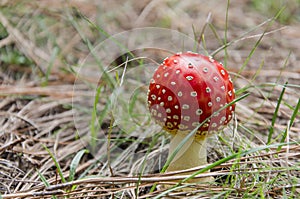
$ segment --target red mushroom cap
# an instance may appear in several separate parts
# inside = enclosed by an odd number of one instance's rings
[[[165,59],[155,72],[150,82],[148,93],[148,106],[151,114],[155,121],[167,131],[171,133],[182,132],[188,132],[194,129],[207,118],[212,117],[197,129],[197,134],[201,136],[222,129],[231,120],[235,107],[234,103],[221,111],[220,109],[235,99],[235,97],[233,85],[228,73],[221,64],[214,60],[210,57],[191,52],[179,53]]]

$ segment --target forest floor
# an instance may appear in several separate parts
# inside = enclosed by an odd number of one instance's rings
[[[34,1],[15,0],[0,2],[0,198],[222,198],[295,198],[300,195],[300,49],[300,0],[281,1],[239,0],[192,1],[150,0],[132,1],[108,0],[100,1],[92,0],[72,1],[48,0]],[[170,137],[149,119],[146,104],[146,88],[154,68],[172,53],[188,50],[209,54],[224,64],[232,77],[238,100],[234,119],[222,132],[209,138],[208,149],[208,165],[194,169],[194,172],[210,167],[210,174],[199,172],[198,177],[213,175],[216,181],[207,184],[177,183],[174,175],[160,172],[167,158]],[[167,189],[162,184],[174,185]],[[187,177],[178,175],[177,180]],[[187,190],[181,187],[191,187]]]

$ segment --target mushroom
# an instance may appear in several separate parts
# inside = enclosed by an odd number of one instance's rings
[[[166,131],[172,135],[169,151],[169,158],[181,141],[191,132],[195,129],[195,133],[183,146],[170,163],[166,171],[175,171],[188,169],[207,164],[207,156],[206,147],[207,137],[212,134],[219,131],[226,126],[233,116],[235,105],[231,103],[235,98],[235,94],[232,81],[228,73],[224,68],[222,64],[210,57],[189,51],[185,53],[179,53],[167,58],[159,65],[150,81],[147,100],[148,100],[148,107],[151,115],[158,124]],[[212,181],[213,177],[193,179],[191,182],[203,182]]]

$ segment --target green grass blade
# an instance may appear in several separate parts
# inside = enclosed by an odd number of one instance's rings
[[[43,144],[44,149],[46,150],[55,164],[56,168],[57,168],[57,172],[58,172],[61,179],[63,183],[66,183],[66,181],[63,175],[62,169],[61,168],[56,158],[52,152],[48,149],[46,145]]]
[[[222,191],[224,192],[219,192],[221,193],[217,194],[210,199],[219,199],[220,198],[228,192],[226,191]]]
[[[250,34],[250,33],[255,31],[256,30],[260,27],[273,20],[271,19],[269,19],[251,29],[240,36],[236,39],[229,42],[225,44],[223,44],[222,40],[218,34],[216,28],[212,25],[214,24],[209,24],[209,26],[212,31],[214,35],[222,46],[217,49],[211,53],[211,56],[214,56],[227,47],[231,45],[240,41],[242,41],[247,38],[246,35]]]
[[[226,14],[225,19],[225,24],[224,39],[224,45],[227,46],[228,38],[227,40],[228,28],[228,20],[229,10],[230,0],[227,0]],[[224,58],[224,65],[226,68],[227,64],[228,54],[227,47],[225,47],[224,50],[225,55]]]
[[[106,82],[111,88],[115,88],[116,84],[113,78],[108,74],[103,65],[100,59],[99,60],[99,55],[97,55],[94,49],[95,49],[94,47],[89,40],[84,34],[84,32],[81,28],[77,21],[75,20],[74,19],[70,13],[69,14],[69,19],[71,23],[76,30],[79,34],[82,39],[85,43],[98,66],[103,75],[103,77],[106,81]],[[89,22],[90,25],[93,25],[93,27],[97,27],[97,31],[99,28],[96,26],[89,20],[83,15],[79,12],[78,11],[78,15],[88,22]]]
[[[136,193],[135,191],[136,197],[138,197],[138,194],[139,186],[141,183],[141,179],[146,166],[147,161],[148,157],[148,156],[152,150],[160,136],[161,136],[161,133],[157,134],[156,134],[153,139],[149,146],[147,151],[144,157],[141,169],[140,169],[138,182],[136,184]],[[155,183],[154,183],[150,190],[150,193],[153,192],[157,184]]]
[[[132,57],[135,57],[133,53],[128,49],[126,45],[123,44],[116,39],[107,32],[102,28],[93,23],[90,19],[80,12],[78,12],[78,15],[87,22],[88,22],[90,26],[94,28],[102,34],[107,38],[113,41],[116,45],[122,49]],[[137,62],[140,62],[138,63],[142,65],[142,60]],[[96,57],[94,58],[97,58],[97,55],[95,55]],[[105,73],[104,75],[106,75]]]
[[[265,30],[256,42],[254,46],[251,50],[249,54],[246,58],[243,64],[238,72],[238,74],[242,74],[240,73],[244,70],[251,58],[254,53],[262,40],[266,32],[266,30]]]
[[[48,187],[51,185],[49,183],[46,179],[44,175],[37,170],[39,178],[40,178],[47,188]]]
[[[52,68],[54,64],[54,62],[57,56],[59,51],[58,47],[56,47],[53,49],[53,53],[51,55],[47,69],[45,76],[45,80],[42,82],[42,86],[47,86],[48,84],[49,76],[51,73]]]
[[[264,65],[264,60],[262,60],[262,61],[255,73],[252,77],[251,79],[251,83],[254,82],[257,77],[260,73]]]
[[[96,90],[96,92],[93,107],[91,119],[90,125],[91,137],[91,143],[92,150],[94,150],[96,146],[97,134],[98,128],[99,128],[97,124],[96,126],[97,112],[97,104],[98,104],[101,91],[102,86],[99,86]]]
[[[282,13],[283,9],[279,10],[278,12],[272,19],[268,24],[266,28],[257,41],[254,46],[251,50],[245,61],[242,66],[238,72],[238,74],[242,74],[241,73],[244,69],[250,60],[252,56],[256,50],[258,46],[267,32],[269,28],[273,23],[280,15]]]
[[[275,124],[278,113],[280,106],[280,105],[282,101],[283,97],[286,87],[286,85],[289,83],[287,82],[286,81],[285,85],[284,85],[278,100],[277,107],[276,105],[275,111],[272,118],[271,127],[270,127],[268,136],[267,145],[271,143],[272,138],[274,131]]]
[[[298,102],[295,108],[290,121],[290,125],[288,126],[292,126],[296,117],[299,113],[300,103],[300,99],[298,99]]]
[[[75,156],[72,161],[70,165],[69,178],[69,182],[74,180],[74,178],[76,173],[76,169],[78,166],[80,161],[84,154],[88,152],[88,150],[84,149],[80,151],[75,155]]]
[[[284,143],[287,136],[288,132],[290,128],[293,124],[296,117],[299,112],[300,104],[300,99],[299,99],[297,104],[292,115],[289,123],[287,128],[286,128],[284,133],[280,141],[280,143]],[[283,146],[279,146],[277,149],[277,151],[280,151],[282,147]]]
[[[209,23],[208,25],[213,34],[217,41],[218,41],[219,45],[221,45],[220,51],[224,49],[225,48],[230,45],[230,43],[224,44],[223,45],[223,41],[221,37],[220,37],[216,28],[212,23]],[[211,53],[211,56],[215,56],[219,51],[215,51]]]
[[[193,48],[195,52],[199,52],[199,51],[201,48],[201,43],[203,48],[202,48],[205,52],[206,55],[208,55],[207,48],[206,49],[206,44],[204,36],[204,33],[208,25],[210,24],[211,20],[211,12],[209,12],[207,16],[206,21],[198,37],[196,34],[195,28],[193,25],[192,28],[193,30],[195,43]]]
[[[47,188],[48,187],[50,186],[50,185],[48,181],[46,179],[44,175],[37,170],[39,178],[40,178]],[[57,199],[57,197],[55,196],[53,196],[50,198]],[[0,198],[1,199],[1,196]]]

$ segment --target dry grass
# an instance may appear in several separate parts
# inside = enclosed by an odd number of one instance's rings
[[[300,99],[300,53],[300,26],[299,19],[290,17],[286,24],[268,21],[268,13],[262,13],[251,6],[251,1],[231,1],[228,14],[228,26],[226,30],[226,1],[206,1],[203,5],[193,1],[167,1],[157,0],[127,1],[72,1],[68,3],[57,0],[26,3],[19,1],[1,1],[0,22],[7,33],[1,33],[0,104],[0,198],[135,198],[158,198],[167,195],[171,198],[258,198],[270,198],[295,197],[300,194],[300,174],[299,169],[300,145],[300,113],[295,111]],[[166,159],[168,144],[168,136],[163,133],[156,135],[157,129],[149,124],[125,133],[117,126],[112,126],[113,119],[110,113],[105,114],[101,125],[93,120],[93,107],[89,107],[87,112],[81,109],[86,104],[93,106],[94,90],[87,86],[102,85],[101,96],[97,105],[99,113],[104,112],[111,91],[106,80],[96,81],[91,70],[91,76],[84,77],[85,82],[77,81],[75,91],[73,90],[78,68],[90,52],[87,40],[94,46],[106,39],[105,31],[110,35],[137,27],[155,26],[178,30],[191,36],[200,34],[206,21],[211,11],[210,26],[204,30],[205,46],[208,52],[212,53],[223,45],[217,35],[222,39],[227,31],[227,41],[233,43],[215,55],[216,60],[223,60],[234,79],[234,83],[239,95],[250,93],[248,97],[237,103],[236,120],[231,123],[227,129],[211,138],[208,161],[214,164],[209,174],[200,173],[197,177],[208,175],[215,176],[216,182],[208,185],[182,184],[182,186],[197,187],[197,190],[187,192],[158,189],[152,185],[170,184],[177,185],[172,180],[184,179],[188,176],[174,176],[169,173],[159,173]],[[69,181],[72,161],[78,152],[86,147],[91,152],[83,154],[76,169],[74,178]],[[154,51],[149,53],[155,61],[160,62],[166,53]],[[95,147],[90,138],[93,131],[100,133]],[[80,12],[100,28],[98,30],[85,20]],[[249,54],[262,35],[262,39],[252,55]],[[293,16],[299,14],[293,9],[286,9]],[[80,114],[74,120],[74,111],[81,110]],[[150,136],[141,136],[141,132],[148,132]],[[25,63],[18,59],[23,56],[27,59]],[[108,139],[109,146],[105,145],[103,139]],[[285,82],[288,83],[283,94]],[[116,64],[124,62],[119,59]],[[204,167],[193,169],[199,171]],[[274,130],[271,137],[270,129]],[[278,98],[283,92],[282,99]],[[278,106],[278,113],[274,116]],[[294,123],[289,127],[292,119]]]

